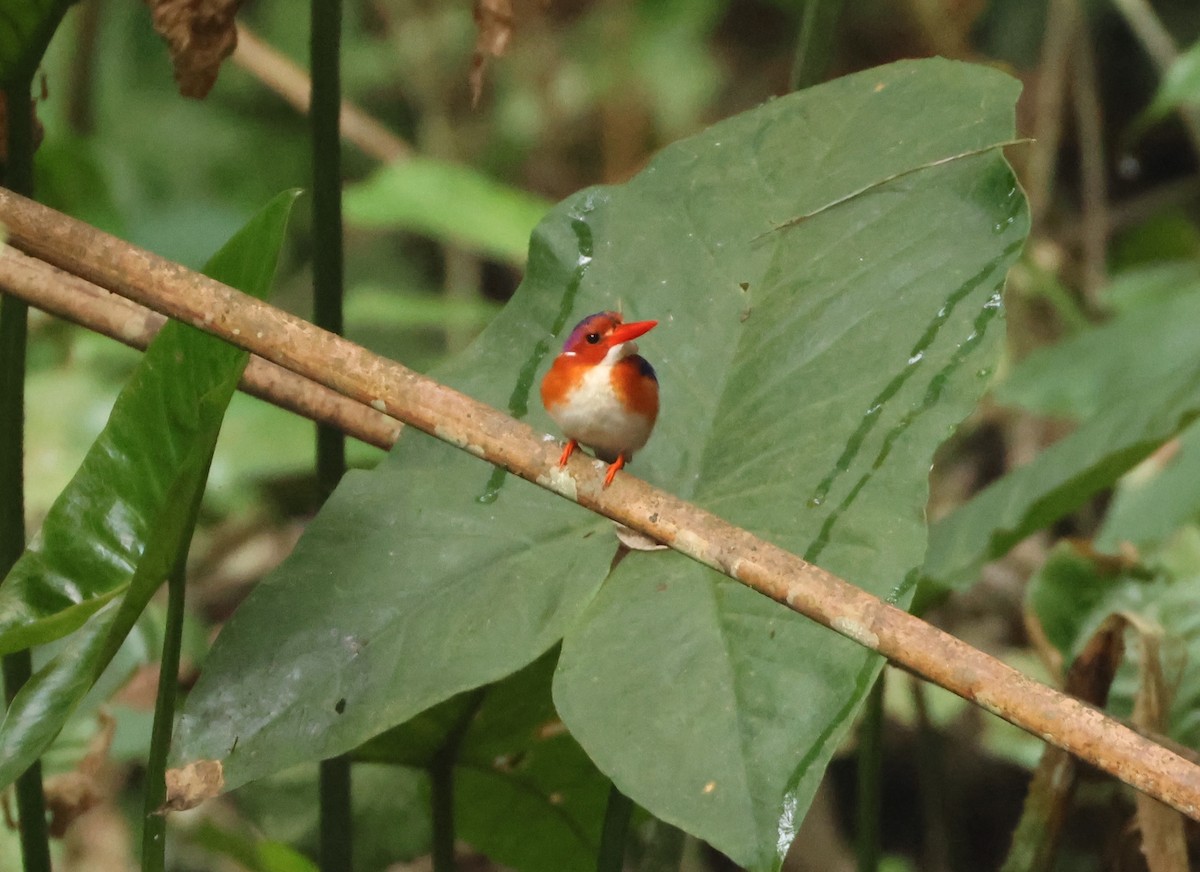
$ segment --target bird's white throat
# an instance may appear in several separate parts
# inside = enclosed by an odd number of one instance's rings
[[[623,359],[637,353],[638,349],[636,342],[630,340],[610,348],[603,359],[596,366],[611,366]],[[569,357],[573,357],[577,356],[577,352],[573,351],[565,351],[562,356]]]

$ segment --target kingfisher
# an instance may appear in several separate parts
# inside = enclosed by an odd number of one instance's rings
[[[656,320],[625,323],[620,313],[607,311],[587,316],[575,326],[541,384],[541,396],[544,407],[568,439],[559,461],[561,468],[580,444],[592,449],[598,458],[609,464],[603,486],[609,486],[617,473],[647,441],[655,424],[659,405],[657,377],[650,363],[638,355],[635,340],[656,326]]]

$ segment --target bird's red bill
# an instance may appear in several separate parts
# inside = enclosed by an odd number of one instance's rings
[[[629,341],[641,336],[656,326],[658,322],[655,320],[645,321],[633,322],[616,326],[610,333],[610,338],[614,344]]]

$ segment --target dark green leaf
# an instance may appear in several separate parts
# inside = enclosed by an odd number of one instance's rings
[[[197,439],[197,449],[189,454],[172,485],[168,501],[150,529],[147,544],[124,596],[110,601],[67,641],[64,651],[39,670],[14,697],[0,726],[0,785],[9,785],[43,753],[114,657],[171,566],[187,551],[209,462],[202,439]],[[210,457],[215,436],[213,432],[206,450]]]
[[[894,64],[776,100],[667,148],[628,185],[584,191],[555,208],[535,233],[523,287],[476,344],[438,374],[443,380],[521,418],[531,410],[530,393],[566,327],[587,313],[622,305],[628,316],[662,321],[640,344],[659,372],[665,403],[655,436],[633,471],[902,604],[923,554],[926,477],[933,449],[975,403],[993,356],[1000,287],[1027,229],[1024,202],[996,146],[1011,138],[1016,83],[996,71],[938,60]],[[224,629],[184,710],[176,756],[223,760],[227,786],[348,749],[456,693],[513,673],[566,636],[554,697],[569,726],[601,769],[647,810],[707,839],[742,863],[771,867],[784,852],[822,771],[879,665],[859,648],[675,554],[630,554],[603,587],[615,549],[610,524],[419,434],[407,434],[375,474],[349,477],[278,572],[256,590]],[[534,426],[550,427],[536,408]]]
[[[429,853],[431,827],[427,779],[424,773],[399,767],[357,762],[353,769],[353,796],[354,872],[376,872]],[[286,843],[315,857],[319,847],[317,766],[302,766],[245,787],[237,793],[238,814],[266,839]]]
[[[14,698],[0,727],[0,785],[7,785],[49,746],[75,708],[108,665],[167,573],[185,555],[224,410],[236,386],[249,355],[191,327],[172,322],[163,328],[119,398],[103,434],[0,590],[8,636],[29,644],[55,638],[92,616]],[[271,202],[209,262],[210,276],[263,295],[269,285],[295,193],[290,191]]]
[[[155,520],[170,503],[172,487],[197,444],[215,437],[226,404],[231,376],[243,368],[246,354],[191,327],[172,322],[148,352],[114,405],[107,424],[70,483],[55,502],[35,537],[0,587],[0,652],[14,651],[58,638],[81,625],[93,611],[123,592],[134,572]],[[259,297],[267,292],[295,193],[286,193],[267,206],[211,260],[207,272],[212,277]]]
[[[593,865],[609,790],[609,781],[597,771],[557,717],[550,696],[551,680],[558,655],[554,650],[527,667],[486,690],[461,694],[419,715],[415,719],[374,739],[354,754],[357,760],[426,767],[464,717],[471,722],[458,747],[454,777],[456,825],[460,837],[498,862],[525,872],[553,872]]]

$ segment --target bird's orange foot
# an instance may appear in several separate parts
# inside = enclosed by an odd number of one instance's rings
[[[626,460],[624,453],[618,455],[617,460],[609,466],[603,483],[603,487],[608,487],[612,482],[617,472],[624,467]]]
[[[574,439],[569,439],[565,446],[558,463],[558,467],[565,467],[572,454],[578,446],[578,442]]]

